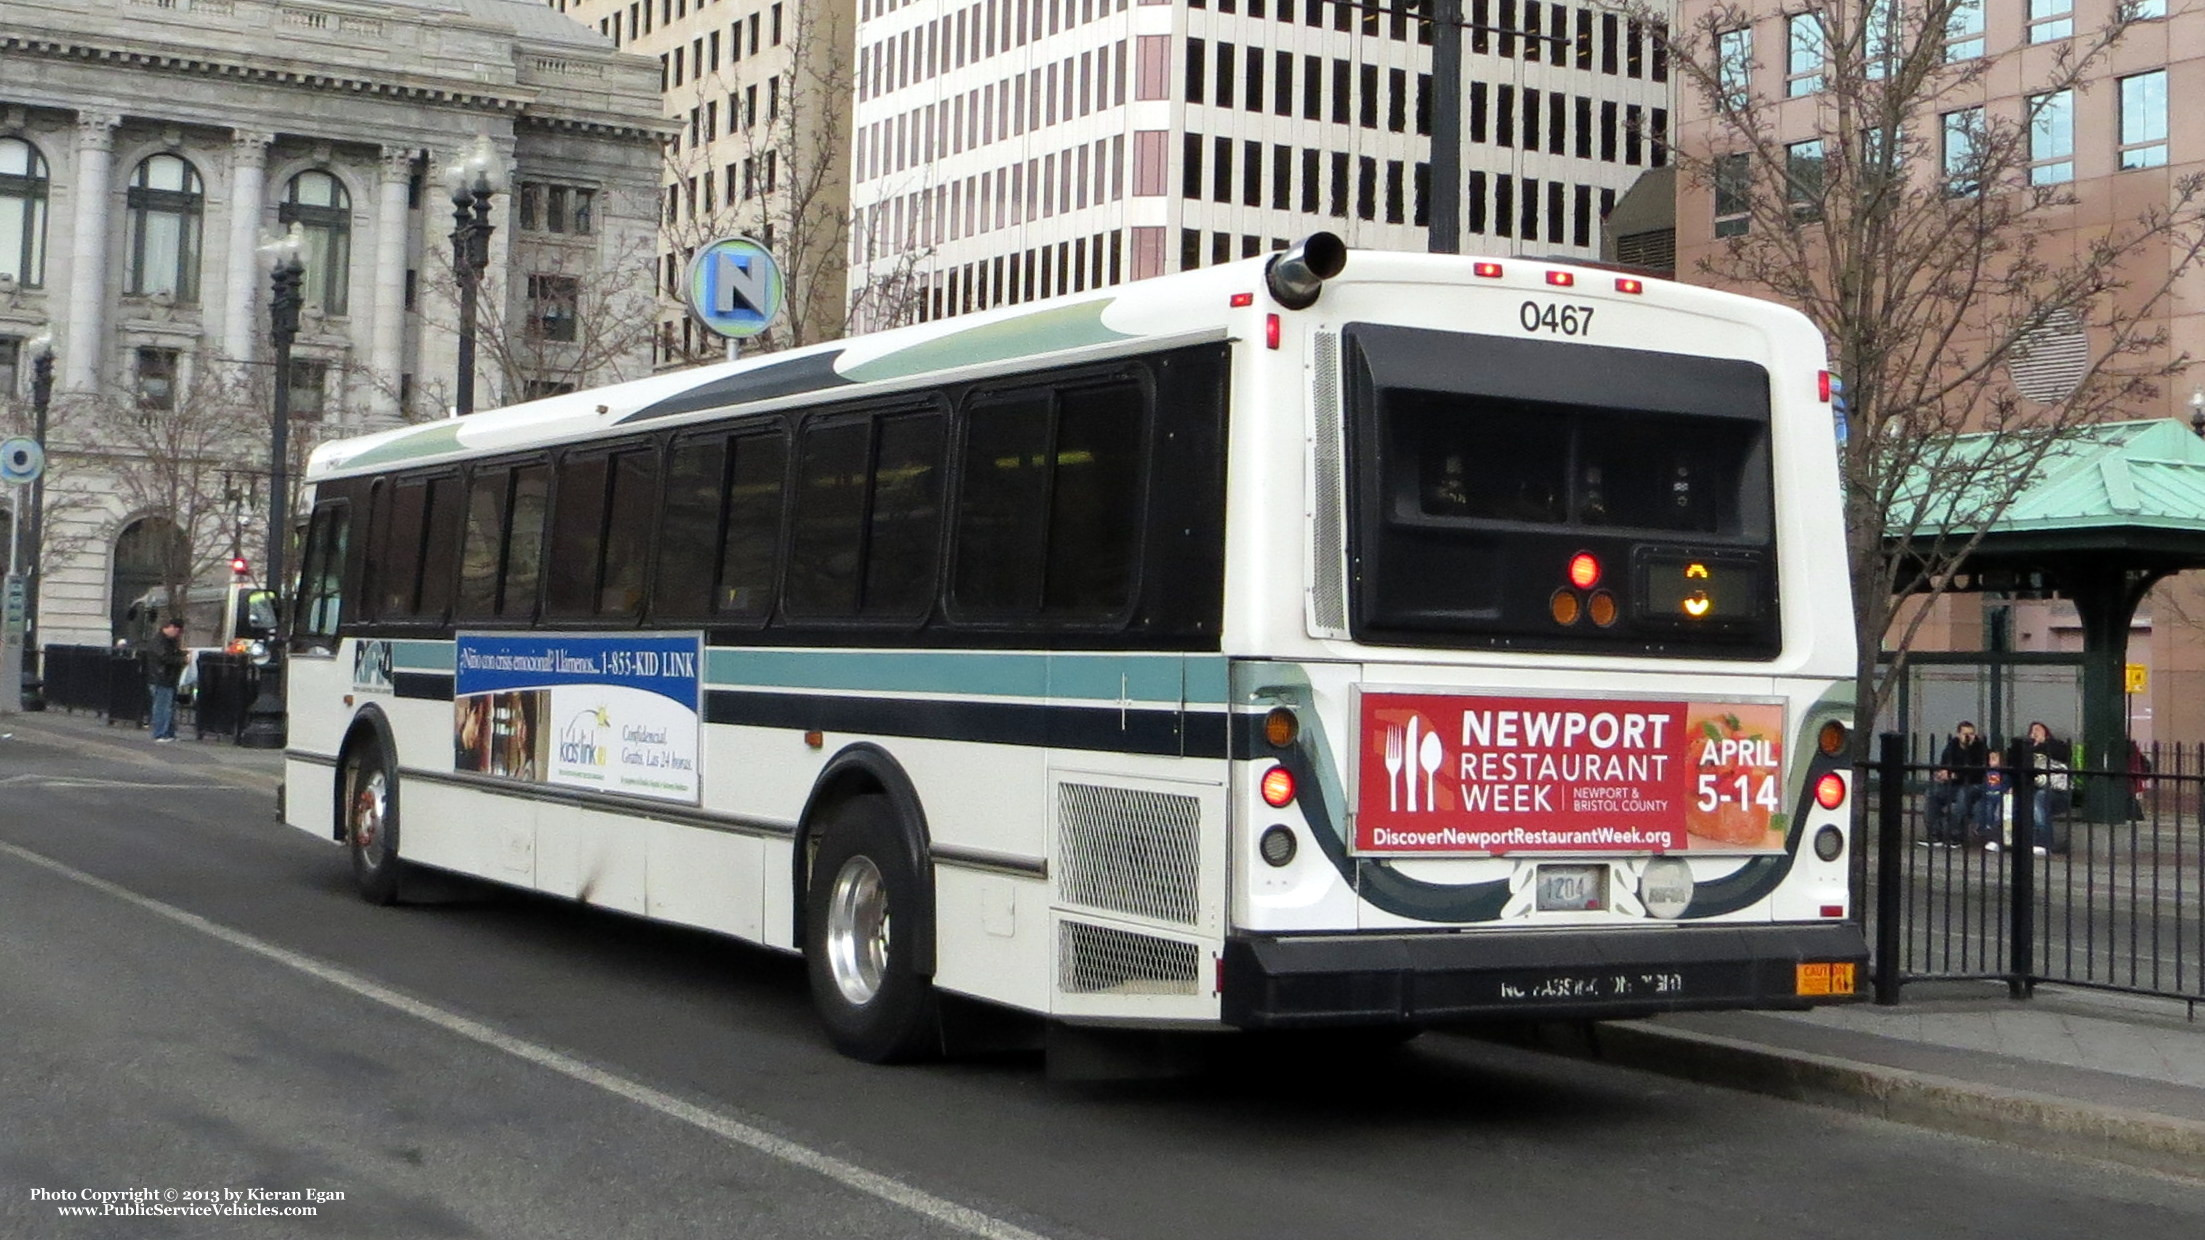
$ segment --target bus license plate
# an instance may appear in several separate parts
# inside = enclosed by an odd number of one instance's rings
[[[1607,909],[1609,867],[1602,865],[1540,865],[1536,871],[1536,908],[1540,911],[1601,911]]]

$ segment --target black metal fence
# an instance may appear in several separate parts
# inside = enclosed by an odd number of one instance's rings
[[[146,724],[150,717],[150,697],[144,664],[136,652],[103,647],[50,645],[44,648],[44,685],[47,704],[57,709],[96,712],[111,723]],[[179,727],[188,723],[201,739],[212,734],[234,738],[243,727],[248,707],[258,693],[258,670],[246,656],[201,651],[194,659],[194,683],[180,705]]]
[[[2205,1003],[2205,763],[2205,745],[2154,746],[2133,769],[2039,772],[2016,745],[1980,788],[1969,779],[1939,781],[1932,737],[1916,743],[1887,732],[1867,782],[1877,829],[1870,881],[1876,897],[1876,991],[1879,1002],[1894,1002],[1905,981],[1968,978],[2003,980],[2019,995],[2042,981],[2149,994]],[[2084,797],[2093,781],[2109,781],[2113,794]],[[2114,805],[2095,822],[2078,807]]]

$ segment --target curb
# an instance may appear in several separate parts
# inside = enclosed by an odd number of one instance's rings
[[[2092,1159],[2195,1181],[2205,1179],[2205,1123],[1794,1050],[1638,1022],[1596,1025],[1573,1053],[1627,1067],[1823,1106],[1963,1136],[1982,1138],[2064,1156]]]

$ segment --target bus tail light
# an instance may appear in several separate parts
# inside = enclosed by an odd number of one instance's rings
[[[1266,863],[1275,868],[1282,868],[1293,861],[1298,851],[1298,843],[1292,830],[1284,825],[1273,825],[1264,831],[1259,840],[1259,854]]]
[[[1319,296],[1323,282],[1339,274],[1347,258],[1346,244],[1334,234],[1320,230],[1270,260],[1265,269],[1265,281],[1272,298],[1289,311],[1305,309],[1314,304]]]
[[[1815,800],[1824,810],[1836,810],[1845,800],[1847,792],[1844,776],[1836,772],[1829,772],[1821,776],[1815,787]]]
[[[1581,551],[1573,556],[1568,564],[1567,575],[1570,583],[1580,589],[1589,589],[1598,583],[1602,574],[1602,567],[1597,557],[1591,553]]]
[[[1262,778],[1260,787],[1263,800],[1272,808],[1284,808],[1294,801],[1296,791],[1294,777],[1284,766],[1273,766]]]
[[[1281,316],[1275,312],[1267,314],[1265,329],[1266,345],[1268,349],[1276,350],[1280,347],[1281,335]]]
[[[1821,861],[1829,862],[1837,860],[1844,850],[1844,832],[1834,825],[1824,825],[1815,835],[1813,846],[1816,855]]]
[[[1619,606],[1615,596],[1609,590],[1597,590],[1588,599],[1587,610],[1589,617],[1595,625],[1602,628],[1611,627],[1617,620],[1619,613]]]
[[[1818,374],[1818,397],[1821,403],[1830,403],[1832,396],[1832,376],[1828,370],[1820,370]]]

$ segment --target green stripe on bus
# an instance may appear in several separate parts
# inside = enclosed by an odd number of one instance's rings
[[[712,687],[739,686],[1000,697],[1059,698],[1105,701],[1180,701],[1215,704],[1225,702],[1226,660],[1220,656],[1092,654],[1025,654],[988,651],[938,652],[835,650],[799,651],[722,649],[708,651],[707,680]]]
[[[451,452],[459,449],[460,424],[457,418],[418,428],[369,448],[359,454],[334,462],[332,468],[351,469],[369,465],[383,465]]]
[[[1133,335],[1103,326],[1100,316],[1117,298],[1104,297],[957,331],[847,367],[841,374],[855,382],[873,382],[1129,339]]]

